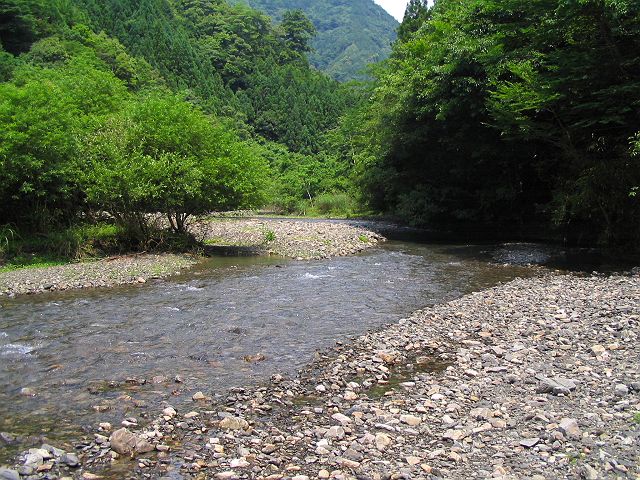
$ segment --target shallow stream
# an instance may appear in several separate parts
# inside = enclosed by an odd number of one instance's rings
[[[449,300],[521,276],[534,275],[534,270],[517,264],[537,261],[535,247],[461,247],[425,245],[402,242],[390,242],[357,256],[307,262],[259,257],[215,257],[183,276],[136,286],[57,293],[0,300],[0,432],[24,435],[46,434],[51,440],[74,436],[83,426],[108,421],[118,425],[125,416],[157,415],[164,400],[176,406],[189,402],[197,390],[209,395],[223,394],[228,387],[252,385],[276,373],[291,375],[314,359],[314,352],[395,321],[424,306]],[[35,391],[33,398],[20,395],[23,387]],[[174,382],[176,375],[183,383]]]

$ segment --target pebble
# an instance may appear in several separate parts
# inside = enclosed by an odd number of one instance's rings
[[[563,433],[568,437],[578,438],[581,433],[578,423],[575,419],[571,418],[564,418],[560,421],[559,426]]]
[[[520,445],[525,447],[528,448],[532,448],[536,446],[540,442],[540,438],[536,437],[532,438],[530,438],[524,439],[520,441]]]
[[[23,396],[32,397],[36,396],[36,392],[35,390],[31,388],[25,387],[20,390],[20,394]]]
[[[196,401],[205,400],[207,397],[201,392],[196,392],[192,397],[193,400]]]
[[[422,421],[420,418],[412,415],[403,415],[399,417],[401,422],[411,426],[415,426],[419,425]]]
[[[65,454],[61,456],[60,461],[69,466],[70,467],[78,467],[80,463],[77,455],[72,453],[65,453]]]
[[[230,430],[246,430],[249,426],[248,422],[245,419],[236,417],[224,417],[219,423],[219,427],[223,429]]]
[[[133,433],[126,428],[122,428],[112,433],[109,439],[110,446],[112,450],[121,455],[129,455],[137,453],[146,453],[152,451],[154,448],[148,441],[140,436]]]
[[[622,384],[617,384],[614,389],[615,394],[618,396],[622,397],[628,395],[629,391],[629,389],[626,385]]]

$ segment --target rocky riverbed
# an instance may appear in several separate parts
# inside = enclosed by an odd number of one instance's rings
[[[266,219],[228,219],[212,218],[197,223],[190,228],[196,236],[210,246],[221,248],[239,248],[255,254],[269,254],[302,260],[311,259],[320,259],[355,254],[384,241],[384,237],[363,226],[356,224],[338,223],[318,221],[305,221]]]
[[[318,354],[317,360],[292,380],[275,375],[268,385],[249,390],[236,389],[221,397],[213,392],[183,392],[193,397],[193,408],[177,410],[169,404],[153,419],[126,418],[120,425],[101,424],[94,435],[75,445],[78,463],[49,447],[24,453],[15,469],[0,474],[0,478],[54,478],[61,475],[89,478],[115,471],[122,474],[110,478],[129,478],[306,479],[310,478],[369,479],[565,479],[638,478],[640,457],[640,276],[585,277],[550,275],[539,278],[519,280],[420,311],[392,326]],[[33,476],[18,476],[18,467],[24,473],[41,471]]]

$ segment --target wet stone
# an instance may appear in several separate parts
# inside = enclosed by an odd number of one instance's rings
[[[0,479],[3,480],[20,480],[20,475],[17,471],[5,468],[0,468]]]
[[[60,457],[60,461],[70,467],[78,467],[80,463],[79,460],[78,456],[75,454],[70,453],[66,453]]]

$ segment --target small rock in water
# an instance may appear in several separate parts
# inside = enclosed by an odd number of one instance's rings
[[[101,423],[99,425],[100,430],[101,430],[106,432],[111,431],[112,427],[111,423],[105,422]]]
[[[112,450],[121,455],[128,455],[136,453],[146,453],[152,451],[154,448],[147,440],[139,437],[131,432],[126,428],[122,428],[112,433],[109,440]]]
[[[260,353],[253,355],[247,355],[243,357],[244,361],[248,363],[256,363],[264,361],[266,358],[264,354]]]
[[[77,455],[72,453],[65,453],[65,454],[61,456],[60,461],[70,467],[75,467],[79,466],[79,459]]]
[[[193,397],[191,398],[195,401],[205,400],[207,397],[200,391],[191,396]]]
[[[29,466],[36,467],[42,465],[44,462],[44,455],[39,450],[41,449],[30,449],[29,453],[25,457],[23,462],[25,466]]]
[[[32,397],[37,395],[36,394],[35,390],[31,388],[26,387],[21,389],[20,394],[23,396],[28,396]]]
[[[242,418],[238,417],[224,417],[219,423],[219,427],[223,429],[230,430],[246,430],[249,426],[248,422]]]

